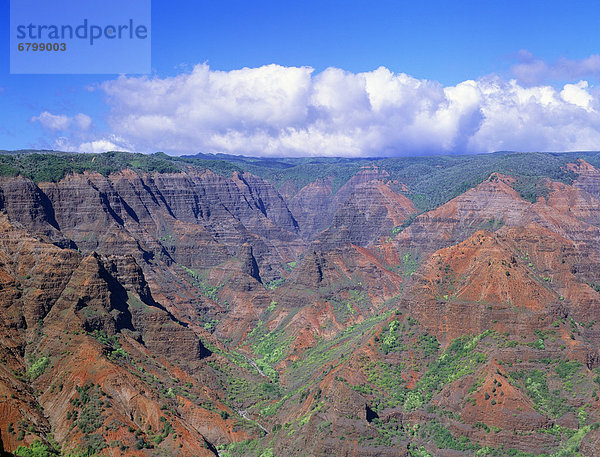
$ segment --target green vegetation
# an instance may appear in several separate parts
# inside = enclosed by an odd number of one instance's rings
[[[234,405],[240,408],[246,408],[246,404],[258,404],[265,401],[281,398],[282,394],[279,384],[271,382],[258,382],[242,377],[243,372],[237,373],[235,365],[224,363],[219,363],[211,360],[208,364],[213,370],[223,390],[227,393],[227,397],[223,399],[229,404]],[[200,405],[206,409],[221,412],[214,405],[204,402]],[[250,364],[247,369],[251,369]]]
[[[388,267],[388,269],[404,276],[412,276],[416,271],[420,264],[421,259],[418,253],[410,252],[406,252],[401,256],[400,263],[394,266]]]
[[[561,395],[561,390],[555,390],[550,393],[545,374],[541,371],[536,369],[534,370],[523,370],[511,372],[509,377],[514,381],[520,383],[524,388],[526,393],[533,401],[537,410],[541,413],[548,415],[554,418],[560,417],[572,409]]]
[[[213,332],[216,328],[219,323],[219,320],[213,318],[208,321],[204,323],[203,328],[208,331],[211,332]]]
[[[585,426],[576,431],[559,450],[553,453],[551,457],[561,457],[576,456],[580,456],[579,452],[579,447],[583,439],[591,430],[593,426]]]
[[[406,350],[406,346],[402,342],[402,334],[404,329],[404,325],[401,326],[399,320],[395,319],[383,328],[378,339],[380,341],[379,348],[385,355],[391,352]]]
[[[412,276],[417,269],[419,265],[419,257],[417,254],[405,253],[402,257],[401,270],[405,276]]]
[[[279,279],[275,279],[266,283],[265,286],[268,290],[273,290],[280,286],[286,280],[283,278],[277,278]]]
[[[432,442],[434,444],[440,449],[449,449],[463,451],[479,450],[479,446],[471,442],[468,437],[462,436],[459,438],[455,438],[446,427],[435,420],[426,423],[420,429],[420,436],[428,442]]]
[[[534,176],[519,176],[516,180],[513,186],[523,199],[532,203],[535,203],[538,199],[547,197],[549,193],[549,189],[544,180]]]
[[[211,286],[201,281],[200,286],[203,294],[208,297],[214,301],[218,301],[218,293],[220,289],[224,286],[224,284],[220,284],[216,286]]]
[[[406,387],[406,363],[413,363],[413,359],[404,359],[408,362],[367,361],[363,366],[363,370],[367,376],[368,383],[351,387],[366,395],[374,395],[373,407],[377,412],[386,407],[400,407],[409,412],[425,406],[444,386],[472,373],[487,360],[486,354],[475,350],[479,342],[491,332],[485,332],[479,336],[464,337],[454,340],[444,352],[427,366],[427,361],[439,354],[439,344],[436,338],[424,332],[416,335],[410,327],[418,325],[410,316],[401,325],[398,320],[393,320],[383,328],[379,338],[380,350],[385,354],[397,351],[402,357],[410,347],[413,356],[421,353],[421,358],[417,360],[416,369],[426,367],[426,370],[411,390]],[[409,345],[406,341],[415,341]]]
[[[537,349],[544,350],[545,348],[544,340],[541,338],[539,338],[539,339],[532,342],[526,343],[527,346]]]
[[[482,182],[495,172],[511,175],[523,176],[524,180],[516,183],[517,191],[530,199],[538,196],[531,194],[532,181],[534,189],[540,177],[548,177],[553,180],[570,183],[574,177],[574,173],[565,170],[564,165],[580,156],[591,163],[598,163],[598,153],[569,153],[565,155],[546,153],[496,153],[488,154],[454,157],[441,156],[424,158],[381,159],[376,164],[387,171],[393,178],[406,185],[411,191],[408,196],[419,209],[427,210],[438,206]],[[537,193],[543,189],[536,189]]]
[[[329,300],[333,308],[336,319],[340,322],[347,322],[350,317],[355,315],[357,310],[366,310],[370,305],[370,301],[367,293],[361,289],[351,289],[348,291],[339,291],[333,292]]]
[[[548,194],[542,177],[571,184],[575,173],[566,170],[565,165],[580,157],[596,166],[600,166],[600,154],[595,152],[551,153],[500,153],[473,155],[370,159],[354,158],[256,158],[218,154],[199,154],[193,157],[171,157],[159,152],[149,155],[120,152],[110,152],[99,154],[60,153],[49,151],[17,151],[12,153],[0,153],[0,176],[11,176],[22,175],[36,182],[60,180],[69,173],[96,172],[106,175],[127,168],[140,172],[178,172],[187,168],[208,169],[222,176],[230,176],[233,171],[241,172],[247,171],[263,178],[272,183],[278,188],[286,182],[291,182],[299,189],[313,181],[333,179],[333,193],[365,166],[375,165],[389,174],[389,181],[398,183],[395,190],[400,191],[403,184],[411,190],[406,194],[420,210],[427,210],[438,206],[482,182],[494,172],[517,176],[514,187],[525,200],[534,201]],[[413,221],[410,217],[405,223],[393,229],[392,235],[396,235]]]
[[[271,379],[276,381],[278,378],[278,374],[273,366],[283,359],[287,354],[292,338],[286,336],[282,330],[277,330],[265,333],[266,330],[261,322],[258,327],[249,336],[249,338],[254,338],[255,342],[252,347],[255,354],[262,356],[255,360],[256,365]]]
[[[208,284],[203,276],[197,272],[183,265],[179,265],[192,279],[192,283],[195,287],[199,289],[201,295],[210,299],[216,302],[219,302],[219,291],[223,288],[225,284],[221,283],[215,286]],[[215,324],[205,329],[209,330],[213,330],[216,325]]]
[[[75,426],[77,426],[82,433],[87,434],[91,434],[100,428],[104,421],[104,417],[102,413],[106,404],[103,398],[106,396],[99,386],[91,383],[88,383],[80,387],[76,385],[76,391],[79,394],[70,401],[74,408],[67,414],[67,419],[71,420]]]
[[[82,448],[85,455],[94,455],[109,446],[105,441],[104,437],[99,433],[93,433],[91,434],[86,434],[82,437],[81,442]]]
[[[414,389],[407,394],[404,407],[408,411],[414,410],[430,400],[434,394],[440,391],[443,386],[474,372],[476,368],[487,360],[487,356],[484,353],[475,351],[480,340],[491,333],[487,331],[479,335],[470,337],[466,336],[455,339],[439,358],[429,366],[427,371],[417,383]]]
[[[427,452],[427,450],[422,446],[418,447],[415,445],[411,445],[409,450],[411,457],[433,457],[431,453]]]
[[[265,447],[260,440],[250,440],[241,442],[234,443],[218,447],[221,449],[219,453],[221,457],[277,457],[273,452],[273,447]]]
[[[54,182],[58,181],[70,173],[81,173],[85,171],[97,172],[106,176],[117,171],[127,168],[142,172],[158,172],[162,173],[179,171],[181,168],[167,155],[160,153],[149,155],[120,152],[109,152],[101,154],[46,153],[0,154],[0,176],[15,176],[19,174],[31,179],[35,182]]]
[[[152,440],[155,444],[159,444],[174,430],[170,422],[163,416],[161,416],[159,420],[161,424],[162,428],[160,432],[153,437]]]
[[[438,341],[436,337],[427,333],[423,333],[418,336],[417,347],[421,348],[422,351],[425,357],[431,357],[435,355],[439,352],[440,346]]]
[[[47,356],[43,356],[35,360],[34,360],[27,372],[27,376],[30,380],[34,380],[43,374],[49,364],[49,359]]]
[[[95,330],[89,334],[106,347],[106,355],[109,360],[115,361],[122,360],[126,360],[129,358],[129,354],[122,348],[117,336],[117,335],[108,336],[105,331],[101,330]]]
[[[402,373],[405,368],[404,364],[395,365],[390,363],[379,361],[372,361],[364,366],[364,370],[367,374],[368,384],[354,387],[354,389],[370,394],[372,390],[371,385],[376,389],[373,392],[379,397],[379,401],[375,402],[373,406],[375,410],[379,410],[385,407],[395,407],[402,406],[409,391],[406,388],[406,381],[402,378]]]
[[[564,360],[560,360],[555,368],[555,371],[558,375],[563,381],[569,380],[576,372],[580,370],[583,366],[580,362],[576,360],[570,361]]]
[[[378,315],[368,318],[361,322],[347,327],[334,338],[329,340],[322,340],[306,351],[303,358],[292,363],[287,370],[286,375],[292,382],[292,387],[295,388],[306,385],[318,378],[318,374],[323,374],[323,368],[329,366],[326,370],[327,371],[344,362],[346,357],[354,351],[363,340],[363,336],[377,325],[390,317],[392,310]]]
[[[30,447],[20,446],[15,450],[14,455],[20,457],[52,457],[60,455],[56,450],[42,443],[41,441],[36,439],[33,442]]]
[[[379,350],[386,355],[393,352],[402,352],[410,348],[418,350],[427,358],[437,355],[439,351],[439,343],[436,337],[427,333],[421,333],[416,336],[416,340],[413,344],[409,344],[406,340],[416,335],[411,329],[417,322],[409,316],[406,320],[401,321],[396,319],[384,326],[379,335],[374,338],[379,344]]]

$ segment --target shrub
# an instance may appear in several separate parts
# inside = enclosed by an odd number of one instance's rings
[[[49,360],[47,356],[43,356],[33,362],[29,369],[27,373],[27,377],[31,380],[33,380],[41,376],[48,366],[49,364]]]
[[[31,445],[30,447],[20,446],[15,450],[14,455],[20,457],[54,457],[59,454],[53,449],[44,444],[39,440],[36,439]]]
[[[563,381],[568,379],[572,377],[582,366],[580,362],[576,360],[571,361],[561,360],[555,368],[555,371],[558,375]]]

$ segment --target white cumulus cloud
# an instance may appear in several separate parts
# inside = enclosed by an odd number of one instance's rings
[[[121,149],[148,152],[160,150],[171,153],[220,152],[261,156],[361,156],[483,152],[499,150],[579,150],[600,148],[600,116],[597,109],[600,93],[586,81],[555,87],[548,85],[525,85],[517,80],[507,81],[495,75],[450,86],[400,73],[395,73],[384,67],[369,72],[355,73],[332,67],[318,73],[309,67],[286,67],[274,65],[228,71],[216,71],[203,64],[186,73],[171,77],[121,77],[101,84],[110,109],[108,120],[110,131],[104,137],[88,136],[76,145],[81,150]],[[82,132],[89,128],[92,119],[82,114],[71,118],[43,113],[35,119],[50,126],[74,122]]]
[[[116,144],[108,140],[101,139],[88,142],[81,143],[77,148],[73,148],[79,152],[92,153],[100,153],[110,151],[121,151],[125,149]]]
[[[88,130],[91,125],[92,121],[91,117],[87,115],[82,113],[78,113],[78,114],[74,116],[74,120],[79,128],[79,129],[83,131]]]
[[[72,137],[61,136],[54,140],[53,147],[56,150],[71,152],[100,153],[110,151],[132,151],[132,149],[125,144],[122,139],[118,138],[113,135],[108,135],[106,138],[90,139],[86,141],[77,140]]]
[[[93,121],[91,119],[87,114],[79,113],[72,117],[61,114],[53,114],[47,111],[43,111],[39,116],[35,116],[30,119],[31,122],[39,122],[44,128],[56,131],[69,129],[74,124],[79,130],[84,131],[88,129]]]
[[[66,130],[70,125],[72,120],[70,117],[63,115],[54,115],[47,111],[43,111],[39,116],[35,116],[31,118],[31,122],[35,122],[38,121],[44,127],[51,130]]]
[[[588,87],[589,85],[587,81],[581,81],[576,84],[566,84],[560,94],[562,99],[567,102],[580,107],[588,111],[592,111],[593,109],[592,105],[594,101],[594,97],[588,92]]]

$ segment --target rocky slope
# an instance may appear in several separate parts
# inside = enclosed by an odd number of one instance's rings
[[[47,181],[8,174],[0,179],[0,450],[26,456],[26,447],[51,454],[100,455],[341,456],[595,455],[598,440],[600,372],[600,171],[584,159],[574,157],[554,171],[526,177],[498,165],[477,182],[467,181],[452,185],[465,191],[424,212],[422,199],[447,194],[444,187],[424,196],[413,170],[426,170],[442,182],[439,165],[424,158],[405,162],[361,163],[347,176],[325,161],[310,179],[273,171],[232,168],[220,173],[193,164],[192,158],[160,171],[123,166],[102,174],[91,164]],[[27,170],[27,157],[10,161],[13,168]],[[129,164],[147,159],[119,156]],[[99,155],[98,163],[116,157]]]

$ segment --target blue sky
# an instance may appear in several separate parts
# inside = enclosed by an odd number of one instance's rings
[[[288,66],[311,66],[318,70],[333,66],[354,72],[369,71],[383,65],[396,72],[405,72],[419,78],[435,79],[445,84],[455,83],[489,73],[507,71],[512,58],[521,48],[550,61],[559,57],[584,58],[599,51],[600,6],[595,2],[533,1],[529,0],[493,2],[480,1],[291,1],[211,1],[189,2],[176,9],[158,1],[153,2],[154,53],[153,64],[159,73],[172,73],[175,66],[183,62],[194,63],[208,61],[212,68],[225,70],[275,63]]]
[[[116,75],[9,75],[9,1],[1,0],[0,93],[0,150],[35,147],[77,149],[80,144],[106,144],[143,152],[162,150],[175,154],[200,151],[279,155],[337,154],[344,155],[474,152],[513,147],[517,149],[551,149],[592,148],[597,140],[600,122],[595,111],[600,63],[593,57],[600,53],[600,3],[593,1],[421,1],[189,1],[152,1],[152,79],[180,96],[165,100],[167,104],[180,104],[163,110],[128,102],[134,93],[146,98],[156,95],[156,87],[134,74],[118,80]],[[289,95],[261,109],[281,114],[283,123],[266,114],[254,116],[251,104],[231,108],[231,104],[257,93],[273,100],[269,87]],[[497,101],[510,96],[519,103],[512,120],[497,117],[509,109]],[[213,122],[214,118],[235,116],[236,110],[249,112],[234,121]],[[562,128],[559,139],[548,138],[547,127]],[[90,119],[85,129],[76,128],[79,113]],[[152,132],[171,122],[178,125],[153,137]],[[310,73],[296,74],[290,67],[311,67]],[[194,108],[205,99],[211,100],[199,114]],[[346,93],[354,94],[351,103],[340,104]],[[435,104],[434,110],[419,111],[414,107]],[[523,94],[536,101],[522,106]],[[215,80],[200,87],[197,78]],[[375,97],[397,100],[390,106]],[[436,137],[436,141],[420,141],[419,136]],[[234,72],[245,67],[256,70],[241,74]],[[196,99],[194,106],[176,100]],[[372,73],[383,66],[390,74]],[[471,79],[477,83],[468,87],[460,84]],[[393,138],[400,124],[408,127]],[[527,119],[515,129],[515,119]],[[410,75],[410,80],[395,78],[401,74]],[[438,84],[430,88],[424,80]],[[227,97],[216,97],[226,89]],[[535,127],[531,139],[525,136]],[[282,104],[289,108],[279,113]]]

